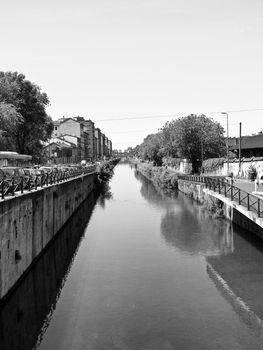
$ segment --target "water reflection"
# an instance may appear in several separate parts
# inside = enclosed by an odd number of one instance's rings
[[[154,186],[152,182],[136,171],[135,176],[142,184],[140,191],[142,195],[151,205],[163,208],[164,212],[161,221],[161,232],[162,236],[169,245],[183,252],[190,254],[213,255],[223,255],[231,253],[234,249],[233,242],[233,228],[231,223],[223,219],[213,219],[205,209],[199,204],[176,191],[172,195],[165,194]]]
[[[249,235],[249,233],[235,226],[234,242],[235,240],[235,250],[227,256],[210,256],[206,258],[207,262],[207,271],[209,276],[215,284],[218,289],[221,293],[232,306],[236,312],[249,327],[254,330],[257,336],[263,336],[263,275],[262,271],[263,263],[263,243],[261,239]]]
[[[139,181],[135,179],[133,174],[127,165],[118,165],[111,185],[115,200],[110,202],[103,208],[96,206],[85,235],[64,286],[58,303],[56,303],[61,283],[55,284],[53,293],[46,293],[44,282],[37,298],[32,297],[33,303],[26,303],[36,311],[38,302],[47,304],[46,295],[51,295],[49,302],[51,309],[45,325],[41,328],[45,315],[40,319],[39,326],[43,333],[47,324],[50,324],[39,349],[75,350],[88,349],[127,349],[131,350],[200,349],[204,350],[229,349],[262,349],[262,340],[256,337],[240,319],[217,289],[207,273],[206,268],[208,262],[202,254],[209,254],[209,258],[219,254],[229,254],[219,257],[226,259],[232,255],[232,228],[223,226],[223,221],[214,221],[195,203],[183,196],[173,199],[158,193],[149,181],[141,177]],[[42,279],[41,274],[47,275],[47,270],[39,271],[38,278]],[[31,329],[24,324],[25,333],[30,333]],[[181,236],[183,228],[189,242]],[[29,313],[29,318],[36,318],[34,312]],[[51,272],[56,268],[51,264]],[[40,300],[44,295],[44,303]]]
[[[143,198],[147,200],[147,201],[151,206],[155,206],[159,208],[163,208],[164,207],[168,208],[172,206],[173,208],[176,204],[174,200],[178,197],[178,193],[177,191],[173,191],[169,193],[169,196],[157,187],[154,186],[153,183],[146,178],[142,174],[135,170],[134,174],[136,179],[140,181],[142,185],[140,191],[141,194]],[[178,211],[180,207],[178,204]]]
[[[221,220],[216,221],[212,224],[207,216],[201,221],[190,213],[185,211],[179,215],[174,211],[167,211],[161,222],[161,231],[163,236],[168,244],[184,252],[192,254],[213,255],[222,255],[229,254],[233,249],[233,242],[232,237],[233,233],[232,226],[230,223]],[[185,232],[185,224],[187,221],[187,232]]]
[[[97,195],[92,193],[70,220],[49,247],[33,267],[18,287],[6,301],[0,310],[0,350],[31,350],[34,346],[36,342],[40,342],[53,314],[63,286],[66,280],[77,250],[84,233],[84,230],[90,218],[96,199]]]
[[[113,195],[111,191],[110,187],[108,183],[105,183],[100,190],[100,194],[98,198],[98,204],[103,208],[105,208],[105,205],[108,200],[112,200],[113,199]]]

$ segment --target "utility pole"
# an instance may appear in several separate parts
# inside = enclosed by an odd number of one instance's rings
[[[226,144],[227,156],[227,177],[229,174],[229,128],[228,113],[226,112],[222,112],[220,113],[226,115],[227,119],[227,140]]]
[[[240,121],[239,126],[239,176],[241,173],[241,142],[242,128],[242,124]]]

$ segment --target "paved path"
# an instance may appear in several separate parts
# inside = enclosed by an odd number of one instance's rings
[[[254,190],[255,192],[255,184],[251,180],[247,180],[235,179],[234,183],[233,185],[247,192],[252,193]],[[258,189],[259,191],[263,191],[263,185],[261,184]]]

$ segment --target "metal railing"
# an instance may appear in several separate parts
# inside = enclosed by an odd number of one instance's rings
[[[178,175],[178,179],[180,179],[192,182],[205,183],[205,178],[207,177],[195,175]]]
[[[187,181],[200,183],[204,183],[206,188],[207,188],[226,197],[240,205],[244,206],[249,211],[256,213],[259,217],[263,217],[263,200],[259,198],[254,195],[243,190],[226,181],[222,178],[215,178],[202,176],[184,175],[179,175],[178,178],[179,179]]]
[[[59,183],[63,181],[83,175],[91,173],[96,171],[96,166],[94,166],[87,168],[70,170],[66,171],[60,171],[38,175],[24,176],[17,178],[12,177],[12,178],[8,180],[4,179],[0,179],[0,198],[4,199],[8,196],[13,196],[17,193],[23,193],[26,191],[36,190],[43,187]]]

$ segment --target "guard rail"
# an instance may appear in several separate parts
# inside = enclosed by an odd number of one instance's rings
[[[247,208],[247,210],[256,213],[258,217],[262,217],[263,211],[263,200],[254,195],[243,190],[224,180],[224,178],[215,178],[203,176],[187,175],[179,175],[178,178],[179,179],[187,181],[201,183],[205,184],[205,187],[215,192],[220,194],[234,202]]]
[[[38,175],[28,176],[22,176],[18,179],[12,178],[9,180],[4,179],[0,180],[0,193],[1,199],[5,199],[8,196],[13,196],[17,193],[22,193],[26,190],[29,191],[40,188],[46,186],[55,184],[81,175],[90,173],[96,171],[96,166],[87,168],[64,171],[60,171]]]

